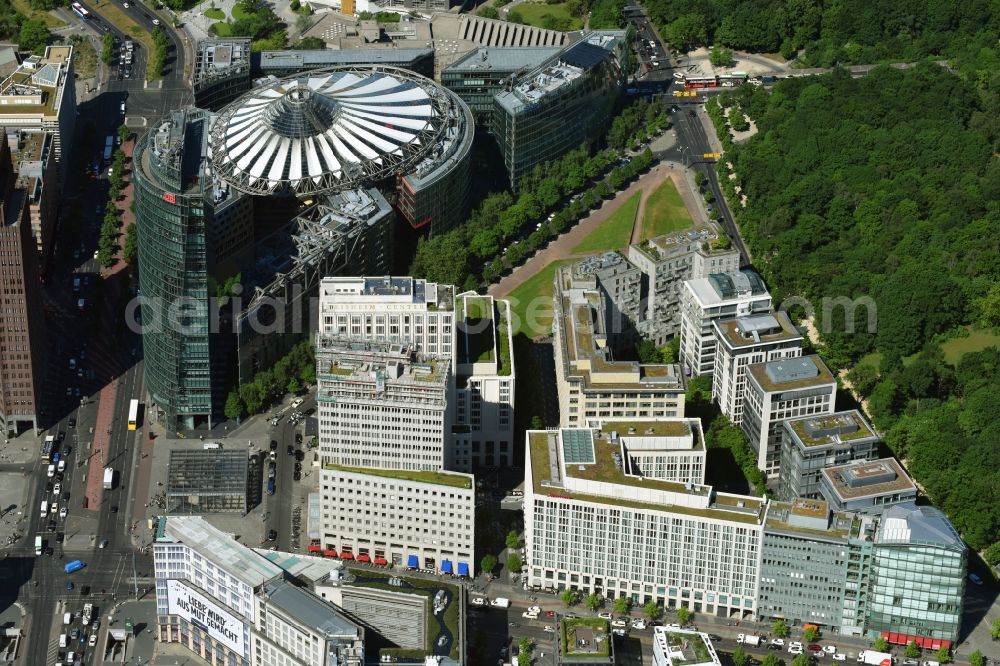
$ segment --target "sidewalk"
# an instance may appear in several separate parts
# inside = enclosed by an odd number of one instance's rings
[[[99,511],[103,495],[103,469],[105,465],[105,451],[108,447],[110,434],[112,427],[117,398],[118,379],[116,378],[102,388],[99,395],[99,400],[87,470],[86,491],[85,496],[88,510],[94,512]]]

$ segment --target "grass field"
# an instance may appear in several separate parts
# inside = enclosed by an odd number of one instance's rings
[[[231,36],[232,31],[231,26],[227,23],[223,21],[220,21],[212,24],[212,29],[215,35],[219,37],[227,37]]]
[[[649,196],[646,202],[642,224],[642,231],[640,241],[690,228],[694,223],[672,179],[668,178]]]
[[[571,15],[564,3],[552,4],[531,2],[518,5],[510,11],[516,10],[523,18],[526,24],[542,28],[557,29],[567,31],[580,30],[583,26],[582,18]],[[547,22],[546,17],[553,17]]]
[[[29,18],[38,18],[44,21],[46,26],[50,30],[58,29],[66,26],[67,24],[49,12],[35,10],[29,5],[28,0],[12,0],[14,9]]]
[[[509,294],[506,298],[510,299],[514,330],[514,334],[523,333],[529,338],[541,337],[549,334],[551,330],[552,314],[552,297],[554,289],[553,280],[557,267],[570,262],[565,260],[550,263]]]
[[[969,337],[949,339],[940,345],[947,363],[956,364],[963,354],[981,350],[991,346],[1000,347],[1000,335],[992,331],[975,328],[971,328]]]
[[[253,15],[245,12],[239,4],[233,6],[231,13],[234,20],[239,20],[245,18],[249,18]]]
[[[210,19],[217,20],[225,20],[226,16],[223,10],[216,7],[205,10],[205,16]]]
[[[573,253],[596,253],[604,251],[623,248],[629,244],[634,223],[640,200],[641,193],[637,192],[628,199],[606,220],[596,229],[587,236],[573,249]]]

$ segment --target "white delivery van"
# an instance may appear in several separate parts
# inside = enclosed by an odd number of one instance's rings
[[[67,636],[65,633],[61,634],[60,633],[59,642],[59,647],[62,648],[66,648],[67,646]]]
[[[47,517],[49,504],[48,501],[42,501],[40,508],[40,514],[42,518]]]
[[[63,618],[63,625],[67,625],[71,624],[72,620],[72,613],[68,612],[65,612]]]

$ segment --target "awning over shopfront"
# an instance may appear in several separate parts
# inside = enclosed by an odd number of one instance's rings
[[[916,642],[917,646],[923,649],[933,650],[937,650],[943,647],[950,649],[951,641],[943,639],[884,631],[881,631],[881,637],[887,640],[891,645],[907,645],[911,642]]]
[[[459,563],[457,568],[459,576],[469,576],[469,567],[467,563]]]
[[[408,568],[415,569],[419,567],[419,559],[418,555],[412,554],[408,556],[407,564]]]
[[[453,565],[451,561],[446,559],[442,561],[441,566],[441,572],[444,573],[449,574],[453,573]]]

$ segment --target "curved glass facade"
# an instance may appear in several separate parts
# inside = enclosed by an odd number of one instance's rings
[[[221,196],[201,169],[210,114],[199,109],[179,113],[145,135],[137,144],[134,155],[135,210],[138,234],[145,382],[152,401],[159,409],[159,420],[171,429],[190,428],[212,420],[212,415],[221,412],[226,372],[224,342],[210,330],[212,302],[209,298],[210,265],[219,258],[208,248],[216,234],[211,226],[238,224],[229,213],[235,208],[246,214],[240,216],[249,222],[249,199],[242,197]]]

